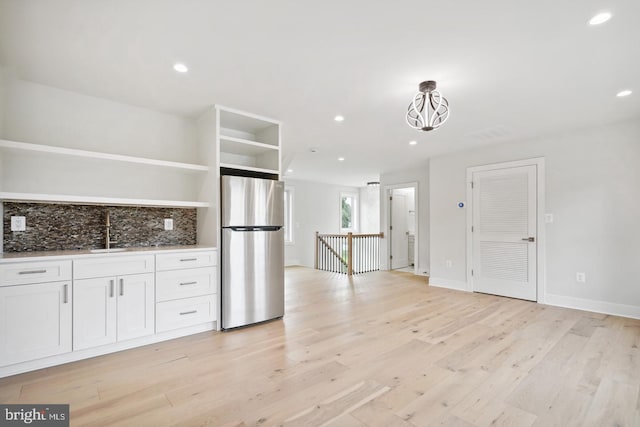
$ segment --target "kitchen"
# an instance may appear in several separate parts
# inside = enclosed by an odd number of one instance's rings
[[[284,313],[283,278],[282,239],[271,241],[266,252],[264,239],[249,263],[255,271],[245,271],[243,257],[250,242],[233,240],[236,255],[226,257],[221,250],[223,226],[269,226],[280,231],[282,224],[282,207],[263,222],[257,215],[282,204],[282,190],[264,189],[264,205],[257,204],[260,192],[220,193],[222,173],[234,176],[235,187],[278,179],[280,167],[280,122],[220,106],[209,107],[194,121],[5,77],[5,128],[0,147],[3,158],[1,197],[3,202],[3,252],[0,260],[2,312],[7,313],[1,326],[0,372],[5,376],[210,330],[216,331],[281,317]],[[275,309],[252,318],[252,301],[275,290]],[[243,283],[223,288],[222,275]],[[225,313],[240,313],[223,323]],[[257,268],[259,258],[265,259],[261,265],[269,274]],[[238,286],[251,293],[236,295]],[[256,285],[256,290],[244,289],[249,282]],[[243,230],[244,237],[260,233]],[[128,140],[146,141],[142,144],[128,144]]]

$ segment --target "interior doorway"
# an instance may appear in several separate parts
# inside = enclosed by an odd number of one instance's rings
[[[388,213],[388,219],[387,223],[389,227],[388,232],[389,269],[391,270],[411,272],[415,274],[417,265],[417,199],[416,184],[407,184],[387,187]]]

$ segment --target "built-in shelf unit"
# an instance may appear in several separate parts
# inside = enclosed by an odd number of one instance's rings
[[[219,150],[219,166],[223,168],[262,173],[272,175],[280,175],[281,122],[275,120],[221,106],[215,106],[218,115],[217,138]]]

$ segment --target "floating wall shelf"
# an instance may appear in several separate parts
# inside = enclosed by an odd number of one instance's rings
[[[209,207],[209,203],[204,202],[190,201],[157,200],[145,199],[118,198],[85,196],[44,194],[26,193],[0,192],[0,201],[33,202],[60,203],[86,204],[93,205],[122,206],[170,207],[183,208],[204,208]]]
[[[205,172],[209,170],[208,166],[186,163],[175,162],[162,160],[105,153],[66,148],[46,145],[28,143],[6,140],[0,140],[0,148],[53,154],[86,158],[98,159],[123,162],[149,165],[153,166],[173,168],[201,172]]]

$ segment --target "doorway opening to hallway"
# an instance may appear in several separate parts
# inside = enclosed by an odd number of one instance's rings
[[[388,236],[389,265],[390,270],[416,273],[418,243],[417,216],[417,199],[416,184],[405,184],[391,187],[387,189],[387,196],[389,204],[387,225],[389,225]]]

